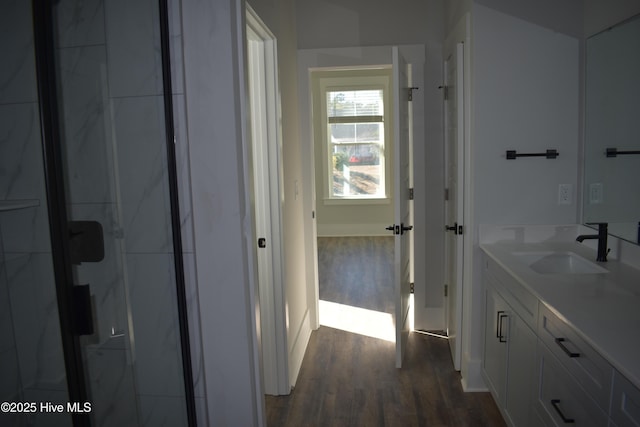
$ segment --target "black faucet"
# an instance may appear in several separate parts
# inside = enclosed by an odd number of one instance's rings
[[[608,223],[587,223],[587,225],[598,225],[598,234],[588,235],[580,235],[575,239],[579,242],[582,242],[586,239],[598,239],[597,257],[597,261],[602,262],[607,262],[608,247],[607,249]]]

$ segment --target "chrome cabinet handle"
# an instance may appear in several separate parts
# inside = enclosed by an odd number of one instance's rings
[[[563,343],[567,340],[564,338],[555,338],[555,341],[558,346],[564,351],[567,356],[571,358],[575,358],[580,357],[580,353],[571,352]]]
[[[553,407],[560,417],[565,424],[571,424],[575,423],[575,419],[569,418],[566,417],[562,412],[559,406],[560,400],[558,399],[552,399],[550,402]]]

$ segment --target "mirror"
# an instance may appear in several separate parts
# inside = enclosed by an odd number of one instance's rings
[[[585,129],[583,223],[608,222],[610,234],[638,244],[640,235],[640,14],[633,18],[589,38],[586,42],[586,86]]]

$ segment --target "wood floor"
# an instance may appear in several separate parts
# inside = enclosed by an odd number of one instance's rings
[[[486,393],[463,393],[459,373],[453,370],[447,340],[415,333],[410,334],[404,368],[395,369],[395,345],[391,342],[321,326],[311,337],[295,388],[289,396],[266,396],[267,422],[268,427],[291,426],[318,426],[505,426],[502,418],[490,395]],[[370,295],[370,302],[366,297],[367,290],[378,292],[387,288],[393,264],[393,258],[385,259],[393,250],[393,238],[320,238],[318,242],[320,293],[336,302],[377,310],[387,310],[394,305],[378,295]],[[340,270],[344,263],[351,263],[353,270]],[[344,286],[344,295],[340,297],[339,284]],[[332,265],[333,271],[325,270]]]

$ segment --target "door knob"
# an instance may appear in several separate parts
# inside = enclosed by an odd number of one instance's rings
[[[401,224],[401,234],[404,234],[405,231],[409,231],[413,229],[413,226],[406,226],[403,224]]]
[[[401,234],[400,225],[393,224],[385,228],[387,230],[392,231],[397,235]]]
[[[457,221],[453,226],[449,226],[445,225],[445,231],[454,231],[454,233],[457,232],[458,226]]]

